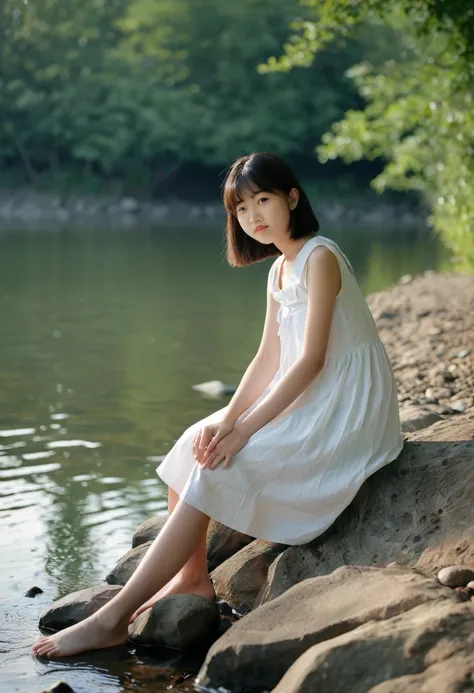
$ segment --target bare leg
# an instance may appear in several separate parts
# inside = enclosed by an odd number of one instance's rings
[[[156,604],[160,599],[171,594],[197,594],[205,597],[211,600],[215,600],[215,595],[214,588],[208,574],[207,561],[206,532],[204,532],[196,549],[182,569],[160,590],[149,600],[142,605],[135,611],[130,620],[131,624],[136,619],[138,615]],[[168,494],[168,509],[170,517],[179,500],[179,496],[169,487]]]
[[[94,614],[83,621],[54,635],[40,638],[33,648],[33,653],[38,656],[49,657],[69,656],[90,650],[116,646],[125,642],[128,636],[128,626],[130,618],[136,609],[170,581],[187,562],[195,551],[207,529],[210,517],[180,500],[166,524],[151,546],[140,564],[128,582],[116,596]]]

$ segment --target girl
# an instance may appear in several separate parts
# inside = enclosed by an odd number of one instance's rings
[[[223,198],[227,214],[227,255],[230,265],[243,266],[276,256],[268,275],[266,316],[260,346],[229,405],[187,429],[156,471],[169,487],[169,519],[124,589],[90,618],[50,637],[41,637],[32,650],[36,655],[50,657],[72,655],[82,651],[118,645],[126,641],[128,622],[165,595],[175,593],[198,593],[214,599],[214,591],[207,572],[206,532],[210,517],[249,535],[285,544],[303,544],[322,534],[349,504],[366,478],[398,456],[402,448],[396,388],[391,368],[370,313],[347,258],[333,241],[317,235],[319,225],[305,194],[290,168],[275,155],[259,153],[237,159],[227,176]]]

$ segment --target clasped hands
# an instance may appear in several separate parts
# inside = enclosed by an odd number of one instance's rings
[[[192,447],[194,456],[197,462],[201,465],[202,469],[215,469],[219,464],[223,463],[224,468],[228,467],[233,456],[243,448],[249,440],[249,436],[241,425],[223,421],[215,424],[205,426],[198,431],[194,437]]]

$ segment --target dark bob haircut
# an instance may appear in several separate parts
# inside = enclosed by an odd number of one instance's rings
[[[227,237],[227,260],[231,266],[244,266],[264,260],[269,257],[282,255],[274,244],[262,244],[245,233],[241,227],[236,214],[237,205],[242,200],[245,193],[255,194],[260,191],[287,195],[294,187],[299,193],[299,200],[295,209],[290,212],[289,236],[295,240],[319,231],[319,223],[312,209],[310,202],[291,168],[279,157],[273,154],[261,152],[241,157],[234,162],[225,179],[223,196],[227,217],[226,233]]]

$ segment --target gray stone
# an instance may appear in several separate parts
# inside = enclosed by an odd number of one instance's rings
[[[74,592],[54,602],[40,617],[39,626],[41,629],[60,630],[75,624],[83,620],[93,614],[120,592],[121,587],[117,586],[103,585],[102,585]]]
[[[262,689],[272,689],[301,654],[314,645],[346,633],[369,621],[391,619],[398,614],[430,601],[444,599],[453,602],[457,601],[456,593],[433,580],[405,568],[384,569],[358,566],[345,566],[326,576],[303,581],[272,601],[256,609],[233,625],[210,649],[198,677],[198,685],[205,688],[239,690],[251,686]]]
[[[354,693],[405,691],[406,677],[411,676],[420,683],[421,676],[426,680],[433,677],[435,665],[451,669],[451,678],[459,668],[459,660],[453,667],[452,656],[458,653],[470,658],[470,668],[474,662],[470,649],[469,642],[473,643],[474,610],[471,604],[456,604],[438,600],[410,609],[405,613],[383,621],[367,623],[343,635],[329,639],[308,649],[288,670],[272,693],[331,693],[347,691]],[[461,686],[454,688],[420,686],[411,690],[440,692],[470,690]],[[469,678],[473,681],[472,676],[465,678],[466,671],[461,666],[462,676],[458,678],[459,684],[466,684]]]
[[[154,607],[139,615],[129,628],[129,635],[131,640],[138,644],[173,647],[179,649],[184,649],[198,642],[202,642],[216,634],[219,626],[219,610],[216,603],[198,595],[177,594],[162,598]]]
[[[130,550],[120,558],[116,565],[105,578],[105,581],[110,585],[125,585],[133,574],[153,542],[150,541]]]
[[[285,546],[262,540],[255,540],[222,563],[212,572],[211,577],[217,597],[225,601],[241,614],[246,613],[252,609],[256,598],[266,580],[268,568]]]

